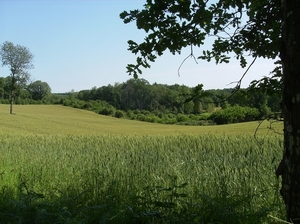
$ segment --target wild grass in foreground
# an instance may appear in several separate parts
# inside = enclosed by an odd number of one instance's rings
[[[282,139],[274,136],[262,138],[263,144],[259,145],[253,137],[248,135],[171,135],[167,136],[111,135],[30,135],[20,134],[10,135],[2,134],[0,138],[0,150],[1,160],[0,223],[275,223],[268,214],[282,219],[284,213],[279,191],[279,183],[274,174],[274,170],[280,159],[283,144]]]

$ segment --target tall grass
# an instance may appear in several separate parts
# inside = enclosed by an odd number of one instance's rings
[[[280,159],[283,141],[277,136],[262,137],[259,144],[251,135],[215,135],[211,134],[193,135],[187,134],[171,135],[73,135],[3,134],[0,137],[0,150],[1,162],[0,166],[1,180],[0,206],[1,214],[0,223],[24,223],[145,223],[275,223],[266,216],[270,214],[280,218],[284,214],[279,192],[279,182],[273,173]]]

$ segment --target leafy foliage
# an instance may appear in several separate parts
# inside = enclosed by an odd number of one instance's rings
[[[258,120],[257,119],[259,115],[259,111],[255,108],[245,107],[236,106],[232,106],[234,107],[230,107],[223,110],[219,110],[212,113],[210,117],[215,123],[220,124],[226,124],[242,122]]]
[[[149,62],[154,62],[157,56],[161,56],[168,49],[172,54],[180,53],[182,49],[188,46],[192,46],[201,47],[207,38],[212,37],[214,40],[210,50],[203,50],[203,54],[197,58],[209,61],[213,59],[218,63],[228,63],[231,56],[231,51],[238,60],[243,68],[247,65],[246,56],[270,58],[274,59],[278,54],[281,42],[280,37],[280,6],[277,1],[261,0],[262,1],[238,0],[227,1],[221,0],[215,2],[205,1],[190,1],[168,0],[163,2],[147,0],[143,10],[137,10],[125,11],[120,14],[120,18],[126,23],[135,21],[138,29],[143,29],[147,34],[143,43],[138,44],[132,40],[128,41],[129,46],[128,50],[135,54],[138,54],[136,64],[131,64],[127,66],[127,72],[135,77],[142,73],[140,67],[149,68],[150,66]]]
[[[15,99],[15,92],[18,90],[28,82],[29,76],[28,70],[33,68],[32,59],[33,61],[33,56],[27,48],[19,45],[13,46],[15,45],[11,42],[6,41],[1,47],[0,52],[0,57],[2,62],[2,66],[8,66],[10,70],[11,74],[11,82],[9,86],[10,106],[11,104],[10,110],[10,114],[12,114],[12,106]]]
[[[38,81],[33,82],[28,85],[27,88],[29,92],[34,100],[41,100],[46,96],[50,94],[51,94],[51,89],[48,83],[38,80]]]
[[[193,125],[206,125],[214,123],[209,116],[216,110],[223,109],[233,106],[249,107],[258,109],[260,116],[254,116],[258,119],[266,117],[271,113],[280,112],[280,96],[276,95],[269,96],[263,91],[259,89],[243,89],[228,98],[234,89],[212,90],[204,90],[202,84],[192,88],[182,85],[174,85],[150,84],[144,79],[130,79],[124,83],[99,87],[94,87],[89,90],[82,90],[78,92],[72,92],[61,94],[49,94],[50,88],[46,82],[38,81],[30,84],[24,88],[19,88],[16,94],[16,104],[59,104],[76,108],[90,110],[103,115],[112,116],[119,118],[125,118],[155,123]],[[9,93],[7,92],[9,88],[11,77],[10,76],[0,79],[0,94],[2,91],[1,103],[8,103]],[[250,119],[234,119],[241,121],[248,121],[254,118]]]
[[[17,45],[16,46],[11,42],[6,41],[1,47],[0,55],[2,63],[2,66],[8,66],[11,72],[11,76],[16,79],[17,82],[24,83],[28,78],[28,70],[33,68],[34,67],[32,63],[33,57],[34,56],[30,53],[29,49],[23,46]]]

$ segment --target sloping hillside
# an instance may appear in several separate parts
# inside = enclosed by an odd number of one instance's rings
[[[105,134],[129,134],[156,135],[179,134],[194,134],[209,133],[220,134],[224,133],[231,134],[241,134],[245,133],[250,134],[254,134],[255,130],[258,126],[258,122],[254,122],[217,126],[188,126],[170,125],[156,124],[115,118],[99,115],[93,112],[66,107],[58,105],[14,105],[14,115],[9,115],[9,105],[0,105],[0,113],[1,117],[0,124],[2,134],[16,133],[49,134],[80,134],[84,135],[88,134],[92,135]],[[267,128],[269,124],[266,121],[259,130],[258,134],[264,134],[268,132]],[[278,131],[282,130],[281,124],[275,126]]]

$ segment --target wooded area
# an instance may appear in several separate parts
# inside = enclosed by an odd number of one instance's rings
[[[122,118],[159,123],[165,123],[169,124],[180,123],[190,125],[225,124],[256,120],[270,117],[271,116],[279,116],[280,106],[280,95],[274,94],[267,94],[261,89],[255,89],[251,88],[243,89],[233,94],[235,89],[224,89],[202,90],[202,85],[191,87],[180,85],[151,84],[144,79],[130,79],[123,83],[99,87],[94,87],[88,90],[82,90],[78,92],[71,92],[59,94],[55,93],[51,94],[51,89],[47,83],[41,81],[37,81],[26,86],[20,86],[16,92],[16,98],[15,102],[18,104],[60,104],[77,108],[91,110],[100,114]],[[0,78],[0,101],[3,103],[9,103],[9,91],[10,77],[5,78]]]

